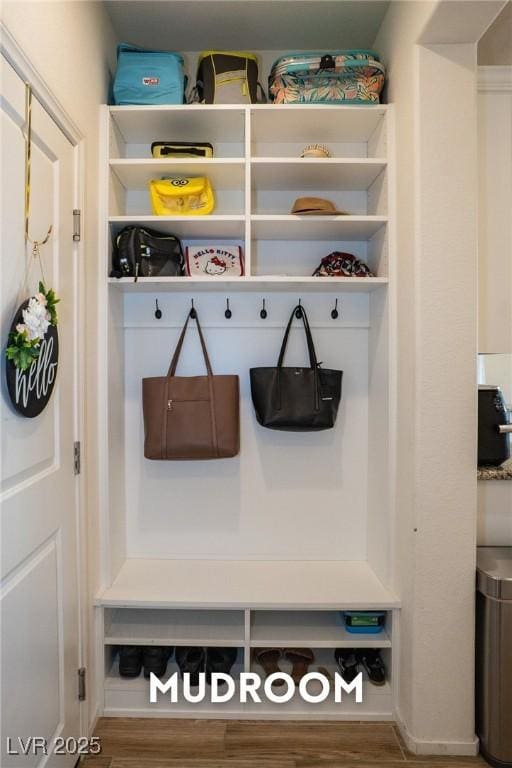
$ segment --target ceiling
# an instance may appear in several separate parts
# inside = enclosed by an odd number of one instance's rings
[[[371,47],[389,4],[386,0],[106,0],[105,4],[109,13],[119,40],[154,49],[189,51],[213,49],[292,51]]]

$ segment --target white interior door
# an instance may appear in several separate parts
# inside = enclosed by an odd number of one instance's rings
[[[25,84],[2,55],[1,60],[1,164],[2,168],[1,251],[2,284],[1,307],[2,367],[1,376],[1,628],[2,766],[72,766],[77,756],[56,757],[27,739],[31,737],[45,737],[49,749],[55,737],[79,736],[79,711],[77,671],[79,665],[78,516],[78,485],[74,474],[73,451],[77,422],[77,369],[76,252],[73,242],[73,204],[76,187],[75,149],[34,97],[32,113],[33,134],[30,232],[33,238],[43,239],[51,222],[54,232],[42,251],[47,287],[53,287],[60,298],[58,306],[59,364],[56,383],[51,400],[45,410],[36,418],[22,418],[11,407],[5,383],[5,342],[14,313],[21,301],[36,291],[39,278],[38,266],[33,263],[28,290],[20,297],[30,250],[24,246],[24,137]],[[10,751],[21,754],[7,754],[7,737],[10,737]]]

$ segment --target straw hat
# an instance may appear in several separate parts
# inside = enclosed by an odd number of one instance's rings
[[[295,200],[291,212],[292,214],[305,215],[347,215],[346,211],[337,210],[334,204],[330,201],[325,199],[314,197],[300,197]]]

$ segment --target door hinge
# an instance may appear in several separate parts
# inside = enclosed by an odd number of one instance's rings
[[[87,668],[83,667],[78,669],[78,697],[79,701],[86,701],[86,669]]]
[[[73,241],[77,242],[81,240],[81,209],[73,209]]]
[[[81,444],[79,440],[74,443],[74,474],[78,476],[81,472]]]

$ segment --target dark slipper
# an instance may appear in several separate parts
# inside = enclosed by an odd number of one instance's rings
[[[142,668],[142,655],[143,649],[138,646],[121,646],[119,649],[119,673],[121,677],[129,677],[131,678],[139,676]]]
[[[171,657],[174,650],[174,647],[162,646],[147,646],[143,648],[142,659],[144,670],[144,677],[149,678],[151,673],[155,674],[159,678],[163,677],[166,671],[169,658]]]

